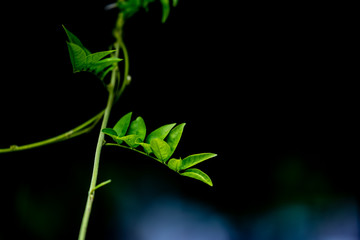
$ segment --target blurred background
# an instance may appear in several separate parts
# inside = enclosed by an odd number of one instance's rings
[[[187,122],[184,133],[174,157],[182,157],[199,152],[214,152],[219,156],[198,166],[213,179],[213,188],[195,180],[179,176],[160,164],[134,152],[111,147],[104,147],[100,164],[99,182],[112,178],[112,183],[97,191],[86,239],[162,240],[360,240],[358,170],[357,131],[355,127],[358,96],[351,71],[354,67],[352,43],[354,36],[351,26],[354,16],[345,8],[330,4],[263,2],[237,4],[217,1],[180,1],[176,8],[172,8],[167,23],[161,24],[161,5],[157,1],[149,5],[149,12],[141,11],[126,23],[124,37],[130,56],[131,84],[113,109],[109,125],[113,126],[120,117],[132,110],[134,117],[143,116],[149,132],[164,124]],[[107,94],[101,83],[93,75],[86,73],[73,74],[62,24],[79,37],[85,46],[93,52],[107,50],[113,40],[111,33],[117,14],[116,10],[104,11],[104,6],[113,2],[105,0],[95,2],[66,0],[54,3],[22,1],[8,1],[2,5],[2,74],[0,87],[1,121],[0,148],[14,144],[21,145],[55,136],[71,129],[95,115],[106,105]],[[99,127],[88,134],[61,143],[27,151],[0,155],[1,211],[0,239],[76,239],[85,205]]]

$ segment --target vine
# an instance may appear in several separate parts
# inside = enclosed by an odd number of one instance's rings
[[[144,120],[140,116],[133,120],[131,112],[126,114],[111,128],[107,127],[113,105],[117,102],[130,82],[129,69],[129,59],[128,52],[123,40],[123,27],[127,19],[131,17],[142,8],[148,11],[148,5],[156,0],[118,0],[116,3],[106,6],[106,9],[118,8],[119,12],[113,31],[113,35],[116,40],[110,50],[97,52],[93,53],[83,45],[79,38],[64,26],[63,27],[68,39],[67,44],[70,59],[74,73],[85,71],[93,74],[101,81],[108,92],[108,99],[105,109],[87,121],[71,130],[57,136],[41,141],[20,146],[12,145],[7,148],[0,149],[0,153],[5,153],[26,150],[66,140],[86,133],[92,130],[97,123],[101,121],[101,127],[99,133],[95,152],[93,168],[84,214],[82,220],[78,240],[84,240],[85,239],[96,190],[110,183],[111,179],[98,184],[97,180],[99,169],[101,153],[104,146],[115,146],[131,150],[137,152],[157,161],[180,175],[192,178],[203,182],[212,187],[213,185],[212,181],[208,175],[194,166],[217,155],[213,153],[204,153],[194,154],[183,158],[172,158],[180,140],[186,123],[177,125],[174,123],[162,126],[154,130],[148,134]],[[170,0],[160,0],[162,7],[162,23],[166,21],[170,12]],[[120,75],[119,64],[123,63],[124,72]],[[105,135],[114,142],[105,142]],[[173,0],[171,4],[175,7],[179,1]],[[110,83],[105,82],[110,73]]]

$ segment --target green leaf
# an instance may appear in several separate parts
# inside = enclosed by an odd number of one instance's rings
[[[169,15],[170,11],[170,7],[169,0],[160,0],[160,1],[162,5],[163,11],[162,9],[163,13],[162,17],[162,21],[164,24]]]
[[[201,154],[197,154],[191,155],[187,157],[182,160],[182,164],[180,168],[180,170],[183,170],[193,166],[208,159],[212,158],[217,156],[217,154],[209,153],[199,153]]]
[[[102,132],[107,135],[111,137],[112,137],[113,140],[119,144],[123,143],[121,142],[123,141],[118,139],[120,138],[118,137],[116,131],[114,129],[108,128],[104,128],[106,129],[102,129]]]
[[[86,69],[86,54],[84,50],[79,46],[73,43],[69,42],[67,42],[70,58],[73,68],[73,73],[83,71]]]
[[[140,9],[141,5],[141,0],[130,0],[126,1],[117,1],[118,6],[121,11],[122,11],[126,18],[128,18],[132,16],[134,14]]]
[[[116,133],[117,136],[120,137],[125,136],[126,133],[130,124],[132,113],[133,112],[129,112],[121,118],[120,119],[115,125],[113,128]],[[120,144],[123,142],[120,140],[116,141]]]
[[[64,29],[69,39],[67,43],[70,57],[73,68],[73,73],[77,72],[86,71],[94,73],[99,79],[103,80],[109,71],[113,69],[115,63],[116,63],[122,60],[118,58],[109,57],[106,59],[102,59],[109,55],[115,51],[115,50],[96,52],[97,53],[92,53],[82,45],[81,41],[72,33],[64,27]]]
[[[182,159],[177,159],[173,158],[169,160],[168,164],[167,164],[169,168],[177,172],[179,171],[182,164]]]
[[[150,143],[152,139],[156,138],[160,138],[162,141],[168,135],[171,130],[176,124],[176,123],[172,124],[165,125],[153,131],[147,136],[145,141],[146,143]]]
[[[149,3],[156,1],[154,0],[128,0],[126,1],[118,1],[118,6],[121,12],[128,18],[130,17],[137,12],[142,8],[144,8],[147,12]],[[162,15],[162,22],[164,23],[168,17],[170,12],[170,5],[169,0],[160,0],[162,7],[163,14]],[[177,4],[178,0],[173,0],[173,4],[174,8]]]
[[[140,139],[138,135],[128,135],[126,136],[120,137],[116,137],[117,140],[121,140],[126,142],[127,146],[128,145],[132,148],[136,148],[142,140]]]
[[[86,49],[78,38],[72,33],[66,29],[64,25],[63,26],[63,27],[67,35],[70,42],[71,43],[72,43],[79,46],[79,47],[83,49],[87,56],[88,55],[92,53],[87,49]]]
[[[211,186],[213,186],[213,184],[209,176],[202,171],[198,169],[194,168],[192,168],[185,170],[185,172],[179,174],[185,176],[199,180]]]
[[[144,120],[141,118],[143,117],[138,117],[133,121],[132,121],[130,125],[128,130],[127,135],[137,135],[141,140],[143,142],[145,138],[146,134],[146,126]]]
[[[112,137],[117,137],[117,134],[114,129],[110,128],[106,128],[102,129],[102,131],[103,133]]]
[[[113,66],[115,62],[116,63],[122,61],[122,59],[116,58],[108,58],[101,60],[93,64],[92,65],[90,69],[92,71],[97,75],[98,74],[103,71],[108,67]]]
[[[170,147],[171,151],[169,157],[169,159],[174,152],[181,138],[183,130],[186,124],[185,123],[181,123],[183,124],[180,124],[171,130],[169,134],[168,135],[165,140],[168,144]]]
[[[166,161],[170,156],[171,150],[169,145],[164,141],[158,138],[154,138],[156,139],[152,139],[150,143],[152,150],[154,154],[161,162],[165,163]]]
[[[115,52],[115,50],[111,50],[109,51],[104,51],[93,53],[94,54],[87,55],[86,60],[86,64],[89,66],[93,66],[91,65],[95,64],[103,58],[108,55]]]
[[[104,79],[108,73],[114,69],[114,67],[116,67],[115,63],[122,61],[122,59],[116,58],[108,58],[101,60],[91,66],[90,67],[90,71],[94,73],[100,80],[104,80]]]

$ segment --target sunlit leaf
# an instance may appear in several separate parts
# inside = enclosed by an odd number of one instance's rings
[[[116,132],[118,137],[126,136],[125,135],[129,127],[131,119],[132,113],[133,112],[129,112],[121,118],[120,119],[115,125],[113,128],[115,132]],[[123,142],[120,140],[116,141],[120,144]]]
[[[201,154],[197,154],[191,155],[187,157],[182,160],[182,164],[180,168],[180,170],[183,170],[193,166],[208,159],[212,158],[217,156],[217,154],[209,153],[199,153]]]
[[[118,58],[109,57],[106,59],[102,59],[109,55],[115,51],[115,50],[96,52],[97,53],[92,53],[82,45],[81,41],[72,33],[64,27],[69,40],[67,43],[70,57],[73,68],[73,72],[77,72],[86,71],[94,73],[99,79],[103,80],[108,72],[114,68],[114,64],[122,60]]]
[[[191,168],[184,171],[185,172],[179,173],[183,176],[185,176],[199,180],[211,186],[213,186],[213,184],[209,176],[202,171],[198,169],[194,168]]]
[[[153,152],[156,157],[163,162],[165,162],[169,157],[171,152],[170,147],[166,142],[158,138],[156,138],[151,140],[150,144]]]
[[[119,140],[125,141],[127,145],[132,148],[136,148],[142,140],[141,140],[139,136],[135,135],[126,135],[128,136],[118,137],[116,138]]]
[[[169,159],[174,152],[181,138],[183,130],[185,126],[185,123],[181,123],[183,124],[180,124],[171,130],[169,134],[168,135],[165,140],[168,144],[170,147],[171,151],[169,157]]]
[[[153,131],[147,136],[145,141],[146,143],[150,143],[152,139],[157,138],[159,138],[163,140],[168,135],[171,130],[176,124],[176,123],[172,124],[165,125]]]
[[[146,126],[144,120],[143,121],[142,117],[138,117],[133,121],[131,122],[128,130],[127,135],[136,135],[142,140],[140,141],[144,141],[146,134]]]
[[[179,171],[182,164],[182,159],[179,159],[171,158],[168,163],[169,164],[167,164],[169,168],[177,172]]]

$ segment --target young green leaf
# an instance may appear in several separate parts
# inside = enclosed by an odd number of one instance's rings
[[[152,139],[156,138],[160,138],[162,141],[168,135],[171,130],[176,124],[176,123],[172,124],[165,125],[153,131],[147,136],[145,141],[146,143],[150,143]]]
[[[90,66],[97,63],[98,62],[103,58],[108,55],[110,55],[110,54],[115,52],[115,50],[110,50],[108,51],[104,51],[98,52],[88,55],[87,55],[86,59],[86,63],[89,67]]]
[[[213,184],[209,176],[202,171],[198,169],[194,168],[192,168],[185,170],[185,172],[181,173],[180,174],[180,175],[190,177],[201,181],[211,186],[213,186]]]
[[[126,135],[128,136],[118,137],[115,139],[120,140],[121,140],[126,142],[127,144],[128,145],[132,148],[136,148],[142,141],[139,137],[138,135]]]
[[[163,13],[162,17],[162,21],[164,24],[169,15],[170,11],[170,7],[169,0],[160,0],[163,9],[161,10],[163,11],[162,15]]]
[[[144,120],[143,121],[142,117],[138,117],[133,121],[131,122],[128,130],[127,135],[137,135],[141,140],[143,142],[145,138],[146,134],[146,126]],[[137,144],[136,148],[138,146]]]
[[[133,134],[137,135],[143,140],[145,139],[146,133],[146,126],[144,121],[142,117],[139,116],[134,120],[131,122],[127,133],[128,135]]]
[[[106,128],[102,129],[102,131],[103,133],[112,137],[117,137],[117,134],[114,129],[109,128]]]
[[[79,46],[79,47],[83,49],[87,56],[88,55],[92,53],[87,49],[86,49],[78,38],[72,33],[66,29],[64,25],[63,26],[63,27],[67,35],[70,42],[71,43],[72,43]]]
[[[130,17],[137,12],[142,8],[144,8],[147,12],[148,10],[148,4],[155,1],[156,0],[129,0],[125,1],[118,1],[117,4],[121,12],[128,18]],[[169,0],[160,0],[163,9],[162,22],[164,23],[166,20],[170,12],[170,7]],[[178,0],[173,0],[173,4],[174,8],[177,4]]]
[[[199,153],[201,154],[197,154],[191,155],[187,157],[182,160],[182,164],[180,168],[180,170],[183,170],[191,167],[197,164],[206,160],[217,156],[217,154],[209,153]]]
[[[108,128],[104,128],[106,129],[102,129],[102,132],[107,135],[111,137],[112,137],[113,140],[119,144],[123,143],[121,142],[123,141],[118,139],[120,138],[118,137],[116,131],[114,129]]]
[[[151,140],[150,145],[154,154],[161,162],[165,163],[168,158],[170,157],[171,151],[170,146],[164,141],[158,138],[156,138]]]
[[[86,67],[86,54],[84,50],[82,48],[75,44],[70,42],[67,42],[67,44],[69,52],[70,59],[73,67],[73,71],[74,73],[76,72],[85,71]]]
[[[179,171],[182,164],[182,159],[180,159],[182,158],[178,159],[173,158],[169,160],[168,164],[167,164],[169,168],[177,172]]]
[[[122,61],[122,59],[116,58],[111,58],[111,57],[99,61],[95,63],[90,66],[90,71],[94,72],[95,75],[98,75],[102,73],[106,68],[110,68],[107,70],[112,70],[112,68],[113,64],[118,62]]]
[[[115,67],[114,64],[122,60],[118,58],[113,58],[109,57],[108,60],[102,59],[109,55],[115,51],[115,50],[96,52],[98,53],[92,53],[82,45],[81,41],[72,33],[64,27],[64,29],[69,39],[67,43],[70,57],[73,68],[73,73],[77,72],[86,71],[94,73],[99,79],[103,80],[109,71],[110,71]]]
[[[141,5],[141,1],[137,0],[130,0],[126,1],[117,1],[118,6],[120,10],[124,15],[127,18],[131,17],[134,14],[140,9]]]
[[[116,133],[116,134],[118,137],[122,137],[125,136],[126,133],[130,124],[132,113],[133,112],[129,112],[121,118],[120,119],[115,125],[113,128]],[[123,142],[120,140],[116,141],[120,144]]]
[[[182,135],[183,130],[185,125],[185,123],[181,123],[183,124],[180,124],[171,130],[167,137],[166,137],[165,141],[169,144],[171,151],[169,156],[168,157],[169,159],[174,152],[179,142]]]

